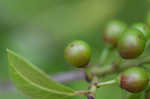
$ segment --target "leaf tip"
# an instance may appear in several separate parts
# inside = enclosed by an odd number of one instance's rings
[[[6,50],[8,54],[11,54],[16,55],[14,54],[16,53],[11,50],[7,48]]]
[[[12,53],[14,51],[11,51],[11,50],[7,48],[6,50],[8,53]]]
[[[10,51],[7,47],[6,51],[9,52]]]

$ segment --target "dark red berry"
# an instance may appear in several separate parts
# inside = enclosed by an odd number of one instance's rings
[[[144,90],[148,84],[149,78],[148,79],[148,74],[144,69],[136,67],[135,67],[128,69],[121,74],[120,79],[120,87],[124,89],[129,92],[135,93],[140,92]]]

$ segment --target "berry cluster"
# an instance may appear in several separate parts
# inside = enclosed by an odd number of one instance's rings
[[[111,21],[106,27],[104,32],[102,36],[105,43],[111,46],[117,50],[120,56],[120,58],[125,60],[134,59],[138,57],[143,53],[147,42],[150,37],[150,29],[146,24],[140,23],[134,24],[130,27],[129,27],[125,24],[123,22],[117,21]],[[149,78],[148,73],[146,70],[139,67],[132,66],[132,68],[129,68],[127,69],[119,75],[119,84],[122,89],[124,89],[129,92],[135,93],[143,91],[148,85]],[[80,68],[82,67],[84,68],[88,65],[91,58],[91,50],[89,45],[85,42],[80,40],[75,40],[77,41],[74,41],[69,44],[68,45],[65,50],[65,56],[68,61],[73,65]]]
[[[123,23],[118,21],[114,22],[114,21],[110,23],[106,28],[106,32],[103,33],[104,42],[108,43],[109,44],[114,46],[114,44],[115,44],[118,50],[118,53],[119,51],[121,57],[125,59],[132,59],[137,57],[141,55],[144,50],[145,46],[147,41],[150,36],[150,30],[148,26],[146,24],[140,23],[135,24],[129,28],[127,28],[127,26]],[[114,42],[115,40],[115,43]]]

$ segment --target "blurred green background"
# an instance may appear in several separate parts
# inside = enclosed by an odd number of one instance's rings
[[[149,0],[0,0],[0,61],[0,99],[28,99],[24,96],[11,87],[11,90],[7,84],[9,82],[7,58],[6,48],[13,50],[18,53],[25,57],[38,66],[46,72],[50,74],[54,74],[60,72],[68,71],[74,69],[65,61],[63,53],[65,51],[63,50],[67,43],[73,40],[78,39],[84,40],[89,43],[92,49],[93,55],[97,58],[104,45],[101,39],[101,34],[104,30],[104,27],[106,24],[108,22],[115,19],[121,20],[125,22],[130,25],[135,22],[145,22],[148,10],[149,10]],[[120,99],[123,92],[116,86],[110,86],[103,88],[99,89],[97,95],[98,99]],[[67,85],[75,89],[87,89],[87,84],[83,81],[75,81],[77,82],[68,83]],[[104,79],[110,79],[110,77]],[[81,99],[86,99],[85,97]],[[78,97],[74,99],[79,99]]]

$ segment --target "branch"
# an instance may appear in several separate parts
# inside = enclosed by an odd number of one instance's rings
[[[95,75],[91,83],[91,84],[88,89],[88,94],[87,98],[90,99],[95,99],[96,97],[96,92],[97,88],[98,80],[96,76]]]
[[[143,66],[143,64],[150,64],[150,57],[149,56],[147,57],[142,57],[132,60],[124,60],[120,63],[119,61],[114,63],[115,64],[112,64],[105,66],[101,68],[97,67],[93,67],[92,72],[96,74],[97,76],[101,77],[102,76],[109,75],[115,72],[120,72],[124,70],[125,69],[136,66]]]
[[[85,74],[83,70],[79,70],[81,71],[76,71],[64,72],[54,75],[51,76],[55,81],[63,83],[68,82],[79,80],[83,80],[85,78]]]
[[[148,56],[146,57],[142,57],[132,60],[123,60],[125,61],[121,63],[120,66],[120,70],[123,70],[130,67],[136,66],[140,66],[144,64],[150,64],[150,57]]]

